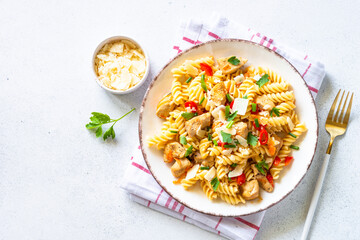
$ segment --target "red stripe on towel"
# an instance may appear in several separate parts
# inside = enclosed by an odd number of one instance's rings
[[[263,45],[264,41],[267,39],[265,35],[260,41],[259,44],[262,45]]]
[[[273,41],[273,39],[269,39],[268,44],[265,46],[269,48],[271,45]]]
[[[220,39],[220,37],[214,33],[210,32],[208,32],[208,35],[216,39]]]
[[[137,163],[133,162],[132,161],[132,165],[149,174],[151,174],[149,170],[142,166]]]
[[[318,89],[317,89],[313,87],[308,85],[308,88],[312,91],[316,93],[318,93]]]
[[[220,218],[216,226],[215,227],[215,231],[221,222],[223,218],[221,216]]]
[[[172,210],[175,210],[178,204],[177,200],[176,202],[175,200],[174,203],[172,207]]]
[[[163,192],[165,190],[161,189],[160,193],[159,193],[155,202],[156,205],[157,203],[159,199],[159,198]]]
[[[303,74],[302,77],[304,77],[308,71],[311,66],[311,62]]]
[[[259,227],[254,224],[243,219],[238,217],[235,217],[235,219],[243,223],[248,226],[257,230],[259,230]]]
[[[192,44],[195,44],[195,41],[190,39],[186,37],[183,37],[183,40]]]
[[[165,205],[166,208],[169,208],[169,205],[172,200],[172,197],[169,197]]]
[[[182,204],[181,207],[179,209],[179,213],[182,213],[184,209],[184,206]]]

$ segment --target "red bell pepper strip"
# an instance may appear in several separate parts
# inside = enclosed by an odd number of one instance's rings
[[[289,165],[290,163],[293,159],[293,157],[292,156],[289,156],[285,157],[285,166]]]
[[[263,145],[267,144],[268,140],[268,133],[263,125],[262,127],[261,125],[261,128],[259,136],[259,141],[261,145]]]
[[[276,156],[273,163],[273,166],[278,166],[280,164],[281,160],[278,156]]]
[[[241,175],[237,177],[237,181],[238,185],[241,185],[245,183],[246,181],[246,177],[244,173],[241,174]]]
[[[208,64],[204,63],[200,63],[200,67],[202,71],[205,71],[206,75],[211,76],[213,76],[213,71],[212,69]]]
[[[267,179],[274,188],[274,184],[272,175],[269,173],[268,173],[266,177]]]

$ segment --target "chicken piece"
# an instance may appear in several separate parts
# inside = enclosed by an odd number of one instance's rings
[[[191,138],[195,137],[196,135],[200,136],[200,130],[202,130],[207,127],[211,126],[212,117],[210,112],[209,112],[193,118],[186,122],[185,124],[185,128],[188,134]]]
[[[245,139],[247,139],[248,133],[248,128],[246,123],[242,122],[238,122],[234,124],[233,127],[236,131],[236,135],[238,135]]]
[[[262,96],[258,96],[255,101],[259,107],[260,110],[270,111],[271,110],[275,107],[275,104],[265,95],[260,95]]]
[[[210,94],[210,98],[213,103],[217,106],[224,105],[226,101],[226,95],[227,93],[226,88],[224,82],[219,82],[221,83],[218,83],[211,89]]]
[[[228,58],[221,58],[217,59],[217,60],[219,67],[223,74],[230,74],[235,72],[236,71],[245,64],[248,60],[240,57],[237,58],[241,61],[240,62],[238,65],[234,65],[227,61],[231,57],[226,57]]]
[[[254,176],[259,183],[261,188],[268,192],[272,192],[274,188],[273,187],[272,185],[265,176],[260,173],[256,167],[255,164],[252,164],[251,167],[254,173]]]
[[[166,119],[169,115],[170,112],[175,108],[175,104],[171,99],[171,94],[167,94],[167,95],[163,97],[163,98],[159,103],[157,107],[156,114],[159,118]]]
[[[185,156],[186,150],[180,143],[176,142],[170,142],[165,146],[164,153],[164,161],[170,163],[175,159],[173,158],[182,158]]]
[[[181,159],[177,159],[176,161],[171,168],[171,171],[174,177],[178,178],[179,177],[185,173],[187,169],[189,169],[191,167],[191,163],[187,158],[183,158]]]
[[[276,151],[274,155],[275,156],[277,155],[283,145],[283,139],[278,136],[279,135],[274,134],[273,137],[275,138],[274,145],[275,149],[276,147]]]
[[[246,200],[252,200],[258,197],[259,195],[259,185],[257,180],[252,180],[248,182],[246,182],[240,186],[241,193],[243,198]]]
[[[195,162],[206,167],[211,167],[213,166],[215,161],[215,157],[213,156],[209,156],[205,159],[201,156],[200,152],[196,151],[193,158]]]

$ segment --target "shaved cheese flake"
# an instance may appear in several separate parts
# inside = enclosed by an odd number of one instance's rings
[[[190,169],[189,169],[188,173],[187,171],[186,179],[191,179],[195,177],[198,170],[200,166],[198,165],[200,164],[196,164]]]
[[[245,75],[241,74],[239,75],[235,77],[234,76],[234,81],[238,83],[240,83],[244,81],[244,76]]]
[[[221,121],[223,117],[225,120],[225,106],[221,105],[217,107],[211,112],[211,113],[213,117],[217,120],[220,119]]]
[[[264,110],[268,110],[272,109],[272,106],[268,104],[266,104],[263,108]]]
[[[145,74],[146,68],[146,62],[145,57],[141,49],[132,42],[127,40],[122,40],[115,42],[106,44],[98,53],[95,60],[96,70],[100,81],[107,87],[112,89],[124,91],[134,86],[139,83]]]
[[[235,137],[239,142],[240,145],[246,147],[248,146],[247,139],[244,138],[239,135],[236,135]]]
[[[200,125],[196,132],[196,135],[202,138],[205,136],[206,132],[206,131],[201,129],[201,127]]]
[[[249,102],[249,99],[237,98],[236,99],[235,97],[234,102],[232,109],[232,112],[238,111],[237,114],[240,115],[245,115]]]
[[[215,176],[216,175],[216,171],[214,167],[212,167],[204,177],[207,181],[211,181]]]
[[[293,130],[295,126],[290,118],[291,117],[287,117],[287,122],[289,127],[291,131]]]
[[[261,78],[261,76],[257,74],[258,75],[256,75],[252,78],[257,81]]]
[[[242,175],[243,171],[242,167],[241,165],[237,165],[233,171],[229,172],[228,177],[233,178],[231,177],[236,177]]]

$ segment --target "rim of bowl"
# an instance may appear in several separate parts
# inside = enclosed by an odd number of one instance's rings
[[[318,144],[319,127],[318,116],[317,108],[312,95],[305,80],[294,66],[285,58],[276,52],[257,43],[247,40],[243,39],[227,38],[210,41],[196,45],[180,53],[170,60],[158,73],[152,80],[146,92],[140,109],[138,131],[141,149],[143,156],[149,170],[156,181],[162,188],[168,194],[177,201],[192,210],[209,215],[219,217],[228,217],[245,216],[261,212],[268,209],[277,204],[283,200],[291,193],[292,193],[304,178],[308,171],[314,159]],[[305,172],[296,185],[281,198],[268,206],[252,212],[240,215],[229,214],[227,215],[218,214],[211,212],[199,210],[190,206],[186,203],[177,197],[174,197],[154,174],[150,164],[148,162],[147,156],[144,150],[144,142],[142,138],[142,120],[145,103],[149,93],[155,82],[166,67],[178,58],[184,54],[192,50],[200,47],[204,45],[213,43],[216,42],[243,42],[254,45],[258,46],[274,54],[282,59],[284,59],[295,72],[295,73],[299,75],[303,82],[311,98],[311,102],[315,109],[315,116],[317,125],[316,132],[316,141],[314,150],[312,156],[311,160],[308,165]]]
[[[134,91],[140,87],[146,80],[148,76],[150,68],[149,60],[148,55],[145,49],[139,43],[139,42],[129,37],[125,36],[117,35],[119,36],[114,36],[107,38],[98,44],[98,45],[95,49],[92,59],[92,70],[94,74],[96,83],[102,88],[107,91],[114,94],[125,94],[130,93]],[[100,81],[96,71],[95,61],[97,54],[103,47],[106,44],[118,41],[120,41],[121,40],[128,40],[130,41],[140,48],[144,54],[144,55],[146,62],[146,68],[145,73],[143,77],[139,82],[139,83],[132,87],[124,91],[111,89],[106,86]]]

